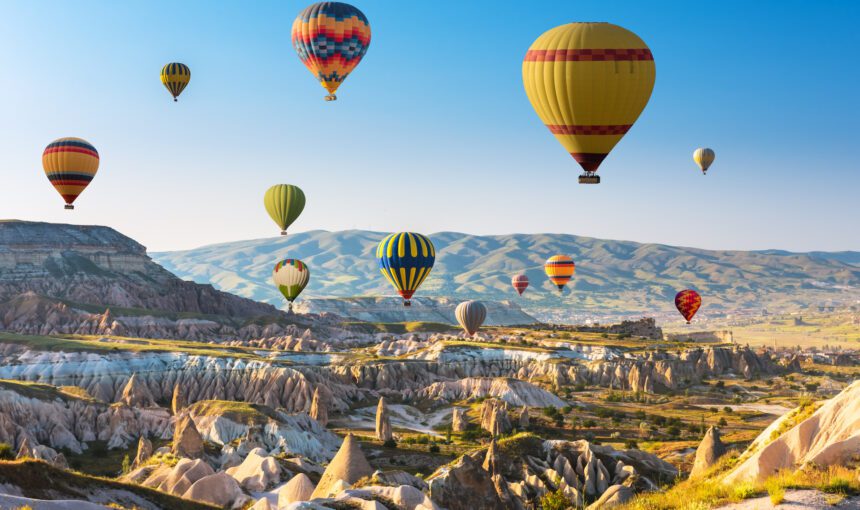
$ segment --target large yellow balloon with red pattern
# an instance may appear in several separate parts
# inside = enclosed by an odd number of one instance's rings
[[[650,49],[637,35],[621,27],[607,23],[571,23],[551,29],[537,38],[526,54],[522,68],[524,85],[528,98],[540,118],[565,149],[584,168],[586,180],[580,182],[600,182],[594,174],[606,156],[628,131],[644,109],[650,97],[655,82],[655,64]]]

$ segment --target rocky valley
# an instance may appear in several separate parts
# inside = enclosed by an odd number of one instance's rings
[[[664,503],[688,483],[713,484],[711,506],[734,501],[733,486],[749,484],[749,498],[760,494],[776,474],[795,470],[796,484],[814,491],[826,480],[847,476],[857,455],[856,354],[845,350],[838,356],[792,348],[757,348],[731,343],[731,337],[665,336],[653,318],[605,324],[551,326],[539,323],[513,303],[488,303],[489,322],[473,337],[452,328],[453,300],[417,298],[409,317],[378,298],[309,299],[292,313],[179,279],[150,260],[142,246],[107,228],[8,222],[0,225],[3,246],[0,261],[0,505],[40,508],[194,508],[436,510],[608,508],[688,508]],[[852,480],[843,491],[847,503],[860,488]]]

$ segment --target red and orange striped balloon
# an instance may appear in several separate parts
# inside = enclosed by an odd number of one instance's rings
[[[50,143],[43,152],[42,161],[44,171],[49,180],[66,202],[65,209],[74,209],[73,203],[94,178],[99,166],[99,154],[93,145],[83,139],[71,137],[57,139]]]
[[[529,285],[529,281],[528,277],[524,274],[520,274],[513,276],[511,281],[512,285],[518,293],[520,295],[522,295]]]
[[[677,293],[675,297],[675,306],[688,323],[689,325],[691,320],[701,306],[702,301],[700,295],[694,290],[686,289]]]

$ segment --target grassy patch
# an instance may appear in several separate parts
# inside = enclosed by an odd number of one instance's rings
[[[271,418],[277,418],[275,412],[268,407],[261,405],[242,402],[218,400],[204,400],[195,403],[189,407],[190,412],[195,415],[212,416],[222,416],[235,422],[247,425],[264,424]]]
[[[0,389],[13,391],[25,397],[47,401],[51,401],[59,399],[66,401],[77,400],[88,402],[96,402],[93,398],[87,394],[85,390],[74,387],[64,386],[59,388],[45,384],[25,381],[9,380],[0,379]]]
[[[346,322],[342,323],[343,326],[354,327],[358,327],[369,332],[379,332],[397,334],[420,332],[435,332],[439,333],[452,331],[456,329],[454,325],[432,322],[412,321],[410,322],[384,323],[382,322]]]

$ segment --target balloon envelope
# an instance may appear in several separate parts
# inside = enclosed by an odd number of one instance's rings
[[[73,209],[73,202],[91,182],[96,174],[99,166],[99,154],[93,145],[83,139],[71,137],[56,139],[49,144],[43,152],[42,161],[44,171],[49,180],[66,202],[65,209]]]
[[[161,82],[171,94],[175,101],[189,83],[190,79],[190,68],[182,63],[173,62],[166,65],[162,68],[161,75]]]
[[[575,264],[571,257],[564,255],[556,255],[549,258],[544,265],[545,273],[561,292],[564,287],[571,279],[575,271]]]
[[[524,274],[520,274],[513,276],[511,281],[512,285],[518,293],[520,295],[524,294],[523,293],[529,285],[528,277]]]
[[[570,23],[549,30],[536,39],[527,52],[522,67],[523,80],[526,93],[537,114],[550,131],[585,171],[586,182],[600,182],[594,174],[606,156],[634,124],[649,100],[655,80],[655,64],[650,49],[637,35],[621,27],[607,23]]]
[[[376,253],[379,269],[383,275],[405,300],[404,305],[409,306],[411,297],[429,274],[435,260],[435,249],[429,238],[420,234],[409,232],[400,232],[386,236],[379,244]]]
[[[676,307],[688,324],[701,306],[702,301],[700,295],[695,290],[687,289],[677,293],[675,297],[675,303]]]
[[[286,235],[286,229],[296,220],[303,210],[305,205],[305,196],[301,189],[294,185],[282,184],[271,186],[264,195],[264,205],[269,215],[281,229],[281,235]]]
[[[479,301],[466,301],[458,305],[455,310],[455,316],[459,324],[468,334],[474,336],[486,318],[487,311],[485,305]]]
[[[370,44],[371,34],[369,23],[365,15],[354,6],[339,2],[319,2],[308,7],[300,13],[293,23],[291,33],[293,46],[302,62],[330,94],[326,99],[331,100],[336,99],[334,93],[365,55]]]
[[[712,149],[708,148],[699,148],[694,151],[693,156],[695,162],[700,168],[704,175],[715,160],[715,153]]]
[[[295,259],[284,259],[276,264],[273,270],[272,277],[273,281],[279,290],[290,303],[290,308],[292,308],[292,303],[308,284],[310,276],[309,268],[301,260]]]

